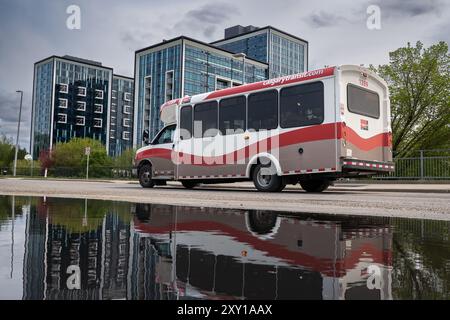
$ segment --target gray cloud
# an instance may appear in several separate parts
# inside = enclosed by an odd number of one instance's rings
[[[442,4],[440,0],[401,0],[390,0],[388,1],[380,1],[379,3],[375,3],[380,7],[383,16],[389,17],[401,15],[402,16],[408,16],[412,17],[429,14],[439,14],[442,7]]]
[[[219,3],[209,3],[199,8],[188,11],[184,16],[181,21],[175,24],[174,29],[178,30],[182,30],[183,33],[197,35],[201,35],[209,41],[213,39],[218,27],[230,20],[230,18],[239,14],[238,8],[230,4],[218,2]]]
[[[144,32],[137,30],[127,30],[121,34],[120,40],[131,50],[135,51],[144,47],[148,46],[152,43],[156,43],[162,40],[157,38],[154,33],[148,32]]]
[[[8,45],[0,45],[0,130],[14,138],[17,126],[18,97],[14,90],[21,89],[25,91],[21,141],[27,145],[30,127],[33,63],[48,56],[68,54],[101,61],[105,65],[113,67],[118,74],[133,75],[134,61],[134,51],[183,34],[204,41],[216,40],[222,37],[224,28],[237,24],[262,26],[271,25],[309,41],[309,69],[338,64],[349,63],[381,64],[389,62],[388,52],[421,39],[428,46],[440,40],[450,41],[448,18],[450,14],[450,2],[445,0],[366,0],[358,3],[353,0],[332,1],[283,0],[282,6],[277,1],[265,2],[253,0],[231,2],[203,0],[188,1],[180,0],[163,1],[155,0],[109,0],[107,5],[100,1],[82,0],[39,0],[20,0],[10,1],[0,0],[0,43]],[[82,30],[71,31],[64,26],[67,16],[65,9],[70,4],[79,4],[82,11]],[[377,4],[381,7],[382,30],[371,31],[366,28],[367,8],[371,4]]]
[[[348,22],[348,19],[344,17],[336,15],[335,14],[323,11],[321,11],[313,13],[305,18],[307,23],[308,23],[313,27],[317,28],[326,27],[334,27],[343,22]]]
[[[17,127],[19,115],[19,111],[20,97],[18,93],[14,92],[8,92],[0,89],[0,133],[5,135],[10,138],[14,138],[14,143],[16,137],[17,131]],[[21,123],[20,138],[19,142],[22,147],[27,147],[29,143],[29,139],[30,129],[29,125],[31,117],[31,109],[29,104],[24,100],[22,108]]]

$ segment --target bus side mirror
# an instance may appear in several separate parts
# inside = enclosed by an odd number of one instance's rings
[[[147,145],[149,145],[149,130],[147,129],[146,128],[143,132],[143,142]]]

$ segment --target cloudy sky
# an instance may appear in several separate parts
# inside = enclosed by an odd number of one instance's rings
[[[450,1],[446,0],[316,0],[282,0],[272,1],[262,0],[216,1],[206,0],[42,0],[0,0],[0,132],[14,138],[17,128],[19,96],[15,91],[20,89],[25,92],[23,108],[20,144],[27,149],[29,145],[33,63],[50,55],[71,55],[99,61],[106,65],[114,68],[116,73],[133,76],[134,50],[183,34],[208,42],[222,38],[224,28],[238,24],[261,26],[272,25],[309,41],[309,70],[335,64],[382,64],[388,62],[388,53],[410,42],[414,43],[419,40],[428,45],[441,41],[450,42]],[[81,30],[70,30],[65,26],[68,15],[65,11],[69,5],[78,5],[81,10]],[[369,5],[378,5],[381,11],[381,30],[369,30],[366,25],[369,16],[366,11]]]

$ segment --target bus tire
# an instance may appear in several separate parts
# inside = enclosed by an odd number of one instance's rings
[[[182,180],[181,182],[184,188],[185,187],[187,189],[192,189],[199,185],[200,184],[196,182],[191,180]]]
[[[152,178],[152,168],[150,164],[144,164],[139,170],[139,175],[138,173],[139,181],[140,185],[144,188],[153,188],[155,184]]]
[[[282,177],[277,175],[276,173],[272,175],[262,175],[260,171],[264,168],[267,168],[267,165],[257,164],[254,170],[253,169],[253,174],[252,178],[255,186],[258,191],[267,192],[279,192],[283,190],[286,185],[283,181]]]
[[[317,193],[325,191],[330,185],[330,180],[326,179],[312,179],[310,180],[299,181],[301,186],[306,192],[312,192]]]

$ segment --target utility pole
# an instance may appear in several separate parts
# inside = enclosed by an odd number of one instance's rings
[[[86,174],[86,180],[90,179],[89,178],[89,161],[91,149],[90,147],[86,147],[85,150],[85,154],[87,157]]]
[[[18,125],[16,141],[15,150],[15,155],[14,164],[13,175],[15,178],[16,174],[17,163],[18,149],[19,137],[20,131],[21,115],[22,107],[23,95],[23,91],[19,90],[16,91],[16,92],[21,94],[20,103],[19,114]]]

